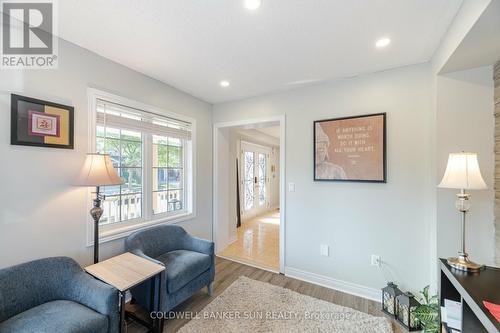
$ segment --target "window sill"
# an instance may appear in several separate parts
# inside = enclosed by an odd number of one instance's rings
[[[105,243],[111,241],[127,237],[134,232],[147,229],[155,226],[179,223],[185,221],[195,218],[196,214],[193,212],[187,212],[185,213],[165,218],[159,218],[146,221],[138,222],[132,225],[122,226],[117,225],[111,230],[107,230],[103,232],[100,232],[99,239],[99,244]],[[87,243],[87,247],[90,247],[94,245],[93,239],[88,239]]]

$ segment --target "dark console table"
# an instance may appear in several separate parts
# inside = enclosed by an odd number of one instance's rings
[[[478,333],[485,332],[496,333],[500,332],[500,324],[483,305],[483,300],[500,305],[500,268],[486,267],[477,273],[468,273],[457,270],[450,267],[445,259],[440,259],[439,261],[441,272],[439,294],[441,306],[444,306],[444,299],[449,299],[462,303],[462,333]]]

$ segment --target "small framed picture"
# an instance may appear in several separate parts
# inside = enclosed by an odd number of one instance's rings
[[[73,107],[13,94],[11,96],[11,145],[17,145],[34,146],[55,148],[74,149],[74,109]]]
[[[386,182],[386,113],[373,114],[315,121],[314,126],[314,181],[346,181],[369,182]]]

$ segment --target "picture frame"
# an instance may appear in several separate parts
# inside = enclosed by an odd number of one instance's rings
[[[11,145],[31,146],[51,148],[74,149],[74,107],[51,102],[14,94],[11,94]]]
[[[387,183],[387,175],[386,112],[313,121],[313,163],[314,181],[358,182]]]

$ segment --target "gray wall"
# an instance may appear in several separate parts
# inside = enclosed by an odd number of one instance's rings
[[[437,163],[436,185],[441,179],[445,170],[449,153],[464,151],[477,152],[482,176],[488,186],[488,190],[478,191],[470,191],[472,208],[467,217],[466,238],[466,248],[473,260],[490,265],[494,265],[493,186],[494,160],[494,127],[493,78],[492,66],[489,66],[437,76],[437,129],[436,133]],[[446,257],[455,256],[460,248],[460,227],[461,217],[454,205],[457,191],[448,189],[438,189],[437,194],[437,253],[439,257]]]
[[[296,192],[286,192],[286,267],[308,272],[339,281],[345,281],[376,290],[384,285],[386,280],[394,280],[401,283],[402,287],[417,291],[430,282],[430,253],[429,236],[433,222],[431,195],[435,181],[431,176],[432,163],[429,158],[432,143],[431,75],[429,65],[418,65],[337,82],[323,84],[286,92],[258,97],[242,101],[215,105],[213,119],[218,122],[258,118],[286,114],[286,180],[296,184]],[[314,120],[370,113],[387,112],[388,135],[388,184],[313,182],[313,148],[312,141]],[[381,269],[370,265],[371,253],[380,255],[384,263]],[[330,244],[331,257],[320,257],[320,244]]]
[[[164,84],[67,42],[61,40],[59,44],[59,70],[0,70],[0,183],[2,187],[0,198],[0,268],[44,256],[66,255],[74,258],[84,265],[92,261],[92,249],[86,245],[88,207],[86,197],[87,189],[71,186],[82,164],[88,149],[88,123],[87,86],[107,91],[170,111],[196,118],[197,122],[197,164],[196,168],[197,218],[181,223],[191,232],[199,237],[211,238],[212,186],[211,105]],[[75,150],[10,146],[10,92],[74,106],[75,110]],[[101,245],[103,258],[123,251],[123,240],[118,240]]]

